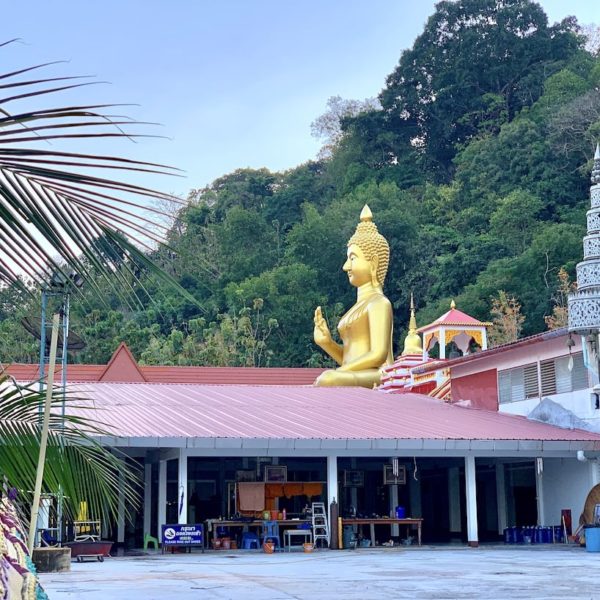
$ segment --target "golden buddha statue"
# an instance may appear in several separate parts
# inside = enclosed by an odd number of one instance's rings
[[[316,308],[314,318],[314,342],[341,366],[322,373],[314,383],[319,386],[360,386],[370,388],[380,383],[382,366],[393,363],[392,346],[392,333],[393,323],[391,303],[383,293],[382,288],[389,264],[389,245],[372,221],[372,213],[366,204],[360,215],[360,222],[348,243],[347,259],[342,268],[347,272],[350,284],[357,288],[357,300],[353,307],[342,317],[338,325],[338,331],[342,341],[341,345],[333,340],[320,306]]]

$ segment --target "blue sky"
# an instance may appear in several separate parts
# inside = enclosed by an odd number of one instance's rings
[[[101,151],[177,166],[186,172],[185,179],[160,178],[151,182],[155,188],[182,195],[240,167],[266,167],[274,171],[290,168],[315,157],[320,143],[310,136],[310,123],[325,111],[328,98],[335,95],[355,99],[377,96],[397,62],[402,50],[410,46],[433,11],[434,2],[429,0],[277,0],[39,0],[6,3],[2,9],[4,40],[19,36],[24,42],[3,48],[5,70],[53,60],[68,60],[68,64],[51,67],[48,75],[90,74],[109,84],[88,87],[63,95],[61,102],[110,102],[139,104],[119,110],[137,119],[162,124],[144,131],[164,135],[169,139],[105,142]],[[600,22],[600,10],[592,0],[545,0],[540,2],[553,22],[573,13],[581,23]]]

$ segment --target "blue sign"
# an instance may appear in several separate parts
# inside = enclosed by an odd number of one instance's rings
[[[204,546],[203,524],[188,525],[190,524],[169,524],[167,525],[162,525],[162,542],[163,546],[174,546],[178,545],[197,546]]]

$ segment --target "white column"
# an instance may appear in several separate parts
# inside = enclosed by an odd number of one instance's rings
[[[482,350],[486,350],[487,348],[487,330],[484,326],[484,328],[482,328]]]
[[[504,532],[504,530],[507,526],[507,506],[506,497],[504,464],[499,463],[495,465],[496,483],[496,496],[497,502],[498,524],[498,532],[501,536]]]
[[[461,517],[460,494],[460,472],[458,467],[451,467],[448,471],[449,516],[449,529],[451,534],[455,533],[460,535],[461,531]]]
[[[537,505],[538,525],[545,525],[545,514],[543,480],[543,458],[535,458],[536,478],[536,499]]]
[[[339,505],[338,488],[338,473],[337,456],[328,456],[327,459],[327,510],[326,514],[329,514],[330,532],[331,530],[331,516],[329,510],[329,508],[334,499]]]
[[[478,534],[477,511],[476,484],[476,473],[475,458],[472,456],[465,456],[465,472],[466,494],[467,524],[467,534],[468,544],[472,546],[478,546]]]
[[[158,520],[157,522],[158,528],[157,535],[162,543],[162,525],[166,523],[166,502],[167,480],[167,460],[159,460],[158,501]]]
[[[152,498],[151,493],[152,485],[151,487],[152,480],[151,476],[152,474],[152,464],[147,462],[146,461],[144,468],[144,534],[151,534],[151,514]]]
[[[118,510],[117,535],[117,542],[123,545],[125,536],[125,509],[124,484],[124,480],[122,472],[119,472],[119,477]]]
[[[188,453],[187,449],[181,448],[179,452],[178,469],[178,490],[177,499],[178,519],[178,523],[183,524],[187,524],[188,488],[188,477],[187,473]]]
[[[438,343],[439,345],[439,358],[443,359],[447,358],[445,356],[445,349],[446,341],[445,330],[442,326],[439,331]]]
[[[591,487],[593,487],[599,483],[600,483],[600,463],[598,459],[590,460],[589,464],[590,472],[590,477]]]

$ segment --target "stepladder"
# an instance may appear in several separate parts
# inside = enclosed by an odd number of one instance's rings
[[[313,541],[315,548],[327,546],[329,548],[330,536],[328,518],[324,502],[316,502],[312,504],[312,519]]]

